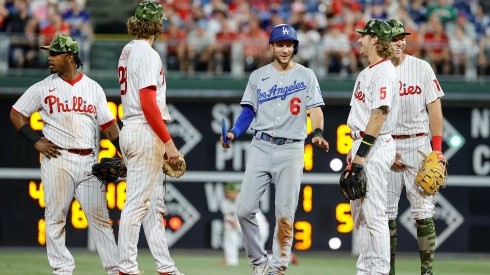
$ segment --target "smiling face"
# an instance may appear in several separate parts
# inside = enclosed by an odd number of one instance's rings
[[[370,52],[374,46],[377,41],[378,38],[377,37],[366,34],[361,34],[361,37],[359,37],[358,42],[360,45],[360,54],[364,56],[368,56]]]
[[[276,41],[270,44],[270,49],[274,57],[274,60],[281,65],[287,65],[292,59],[294,55],[295,43],[295,41],[291,40],[285,40],[283,41]]]
[[[395,54],[393,58],[396,59],[401,59],[403,55],[403,53],[406,47],[406,36],[404,35],[400,35],[392,38],[391,43],[393,47],[395,50]]]

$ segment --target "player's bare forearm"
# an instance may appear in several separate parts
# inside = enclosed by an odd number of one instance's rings
[[[374,137],[378,137],[379,134],[383,124],[385,122],[387,115],[387,108],[376,108],[371,111],[371,115],[369,120],[366,126],[365,133]]]
[[[318,128],[322,130],[324,129],[324,118],[322,110],[320,107],[315,107],[309,110],[310,114],[310,117],[312,125],[312,129],[316,129]]]
[[[112,123],[106,128],[102,131],[105,136],[106,137],[111,141],[112,141],[118,138],[120,130],[118,124],[116,123]]]
[[[62,149],[47,139],[43,137],[39,138],[35,132],[30,128],[29,123],[29,118],[20,113],[12,108],[10,114],[10,120],[18,132],[20,128],[24,126],[28,127],[28,134],[31,135],[37,136],[36,138],[37,142],[33,142],[33,146],[34,146],[36,150],[43,154],[48,158],[54,157],[55,158],[62,154],[58,149]]]
[[[18,112],[14,109],[12,107],[10,114],[10,119],[16,130],[19,130],[23,125],[28,124],[29,124],[29,119],[25,116]]]
[[[434,101],[428,104],[427,103],[427,107],[429,118],[429,122],[431,134],[433,136],[442,136],[443,132],[443,119],[441,101],[439,98]]]

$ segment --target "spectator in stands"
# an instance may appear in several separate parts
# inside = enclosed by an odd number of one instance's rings
[[[478,66],[478,75],[490,75],[490,35],[481,36],[479,43]]]
[[[373,0],[372,2],[371,0],[371,5],[366,5],[365,10],[365,18],[370,18],[384,20],[388,19],[388,12],[385,5],[384,0]]]
[[[480,41],[480,38],[487,35],[487,33],[490,33],[490,15],[486,14],[481,5],[477,5],[475,9],[475,14],[472,22],[474,23],[476,34],[477,32],[477,41]]]
[[[86,40],[91,41],[93,38],[93,33],[92,26],[90,20],[90,16],[88,12],[85,8],[85,0],[68,0],[70,4],[69,8],[62,15],[63,20],[70,26],[70,32],[72,37],[76,39],[79,44],[81,40]]]
[[[234,43],[238,40],[238,33],[231,27],[230,23],[227,18],[226,14],[220,19],[221,27],[221,31],[217,33],[216,38],[217,41],[214,54],[214,57],[216,65],[216,73],[220,74],[224,71],[230,72],[231,68],[232,48]]]
[[[62,17],[60,13],[56,12],[56,13],[48,17],[46,22],[45,22],[44,26],[41,26],[40,33],[40,45],[48,45],[50,40],[51,42],[56,35],[61,34],[70,35],[70,28],[69,24],[63,21]]]
[[[249,25],[244,26],[239,36],[239,39],[242,44],[244,48],[245,67],[245,71],[252,71],[269,63],[271,58],[269,47],[268,43],[263,42],[268,41],[269,37],[268,33],[264,30],[260,28],[260,22],[258,18],[252,16],[249,20]]]
[[[451,5],[452,0],[437,0],[436,2],[429,5],[427,11],[426,18],[430,20],[430,18],[434,15],[438,16],[443,25],[447,24],[446,23],[455,21],[458,15],[458,12],[454,6],[453,8],[452,3]]]
[[[355,72],[359,71],[359,68],[366,68],[369,64],[368,59],[360,55],[360,46],[358,42],[359,34],[353,30],[362,29],[365,25],[367,21],[364,18],[361,10],[355,10],[352,16],[353,18],[347,21],[347,23],[343,30],[348,34],[349,40],[351,47],[351,52],[352,56],[355,60],[355,64],[356,70],[352,72]]]
[[[5,22],[7,17],[9,13],[7,6],[6,7],[7,3],[6,4],[5,0],[0,0],[0,32],[4,32],[5,30]]]
[[[5,25],[5,31],[9,36],[10,40],[9,59],[9,67],[21,68],[24,67],[34,67],[37,63],[37,45],[35,38],[32,34],[37,32],[37,21],[29,15],[28,6],[28,2],[25,0],[14,0],[13,5],[13,9],[7,12],[7,15]]]
[[[329,27],[327,31],[323,36],[322,40],[322,44],[326,70],[327,74],[333,72],[340,72],[341,76],[343,77],[347,76],[348,71],[353,72],[357,72],[357,66],[356,62],[352,57],[351,50],[351,46],[348,35],[344,30],[344,25],[340,24],[336,24]]]
[[[464,27],[460,25],[456,25],[454,30],[449,37],[449,45],[452,64],[452,74],[464,74],[467,68],[469,59],[476,57],[474,50],[474,40],[465,32]]]
[[[413,22],[418,25],[422,24],[426,20],[427,8],[424,4],[425,0],[414,0],[412,1],[407,1],[409,2],[408,7],[406,7],[408,13]],[[396,16],[392,17],[396,19]]]
[[[163,39],[166,43],[167,48],[166,69],[169,70],[178,70],[180,69],[185,70],[180,63],[180,60],[185,60],[185,55],[187,35],[186,31],[178,26],[173,20],[169,19],[168,24],[164,29],[163,35]]]
[[[429,19],[429,21],[421,27],[422,47],[425,57],[431,65],[434,71],[437,73],[449,74],[451,65],[449,60],[450,56],[449,47],[449,39],[444,30],[444,26],[440,20],[440,16],[437,14],[433,14]]]
[[[39,21],[40,27],[41,29],[45,27],[45,25],[49,23],[48,18],[56,13],[60,13],[59,4],[58,5],[58,0],[32,0],[29,4],[29,13]],[[48,44],[51,41],[47,41]]]
[[[318,66],[315,67],[315,63],[318,63],[319,58],[318,57],[321,53],[321,35],[315,27],[315,22],[312,20],[304,20],[299,23],[299,28],[297,28],[297,38],[299,41],[299,49],[296,58],[297,58],[297,62],[303,65],[312,69],[317,69]]]
[[[187,35],[184,60],[183,67],[186,67],[189,75],[194,75],[197,70],[201,71],[204,67],[208,74],[212,74],[214,66],[214,48],[216,39],[214,35],[207,31],[207,24],[204,19],[200,19],[200,20],[194,23],[195,25]]]
[[[12,9],[8,10],[5,10],[6,15],[5,24],[5,31],[10,34],[16,36],[21,35],[24,33],[27,23],[31,18],[29,13],[27,0],[14,0]]]

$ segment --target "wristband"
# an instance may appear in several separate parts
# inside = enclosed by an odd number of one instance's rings
[[[38,142],[41,138],[29,125],[30,124],[24,124],[23,126],[18,129],[19,133],[23,136],[34,145],[34,144]]]
[[[441,151],[442,153],[442,136],[433,136],[432,139],[432,147],[434,151]]]
[[[316,128],[313,132],[314,137],[318,137],[323,138],[323,130],[319,128]]]
[[[376,140],[377,139],[373,136],[366,134],[365,133],[362,141],[356,153],[357,156],[362,157],[364,158],[368,153],[371,148],[374,144]]]

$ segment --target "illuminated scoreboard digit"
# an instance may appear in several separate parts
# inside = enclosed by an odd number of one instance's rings
[[[337,193],[325,196],[325,186],[302,185],[299,203],[294,226],[295,233],[293,245],[294,249],[304,251],[310,250],[320,246],[326,246],[332,249],[338,249],[342,244],[348,246],[350,240],[354,225],[350,209],[350,203],[344,202],[342,198],[336,198],[341,194]],[[341,240],[339,247],[333,247],[330,243],[332,239]],[[331,186],[327,190],[337,189],[339,187]],[[314,191],[319,190],[318,194]]]
[[[294,249],[304,251],[310,250],[320,242],[328,242],[325,246],[329,246],[332,249],[337,249],[343,245],[342,240],[346,240],[350,239],[354,224],[350,210],[350,204],[347,202],[343,202],[339,192],[327,197],[320,197],[315,195],[315,190],[326,187],[315,186],[307,184],[302,185],[296,220],[294,224],[294,240],[293,245]],[[335,129],[336,144],[330,143],[330,149],[338,155],[336,163],[341,164],[342,160],[352,147],[353,141],[350,135],[350,128],[345,124],[340,123]],[[310,143],[305,143],[304,150],[304,170],[309,172],[314,170],[314,162],[317,166],[323,164],[316,161],[315,152],[323,154],[322,150],[315,151],[316,146]],[[313,131],[310,117],[308,115],[307,120],[307,132],[309,136]],[[317,214],[326,209],[329,213],[327,215]],[[340,170],[342,165],[335,166],[329,168]],[[337,190],[338,186],[328,186],[329,190],[333,188]],[[331,225],[327,228],[321,223]],[[334,219],[334,222],[328,221],[328,219]],[[328,132],[326,128],[323,132]]]

